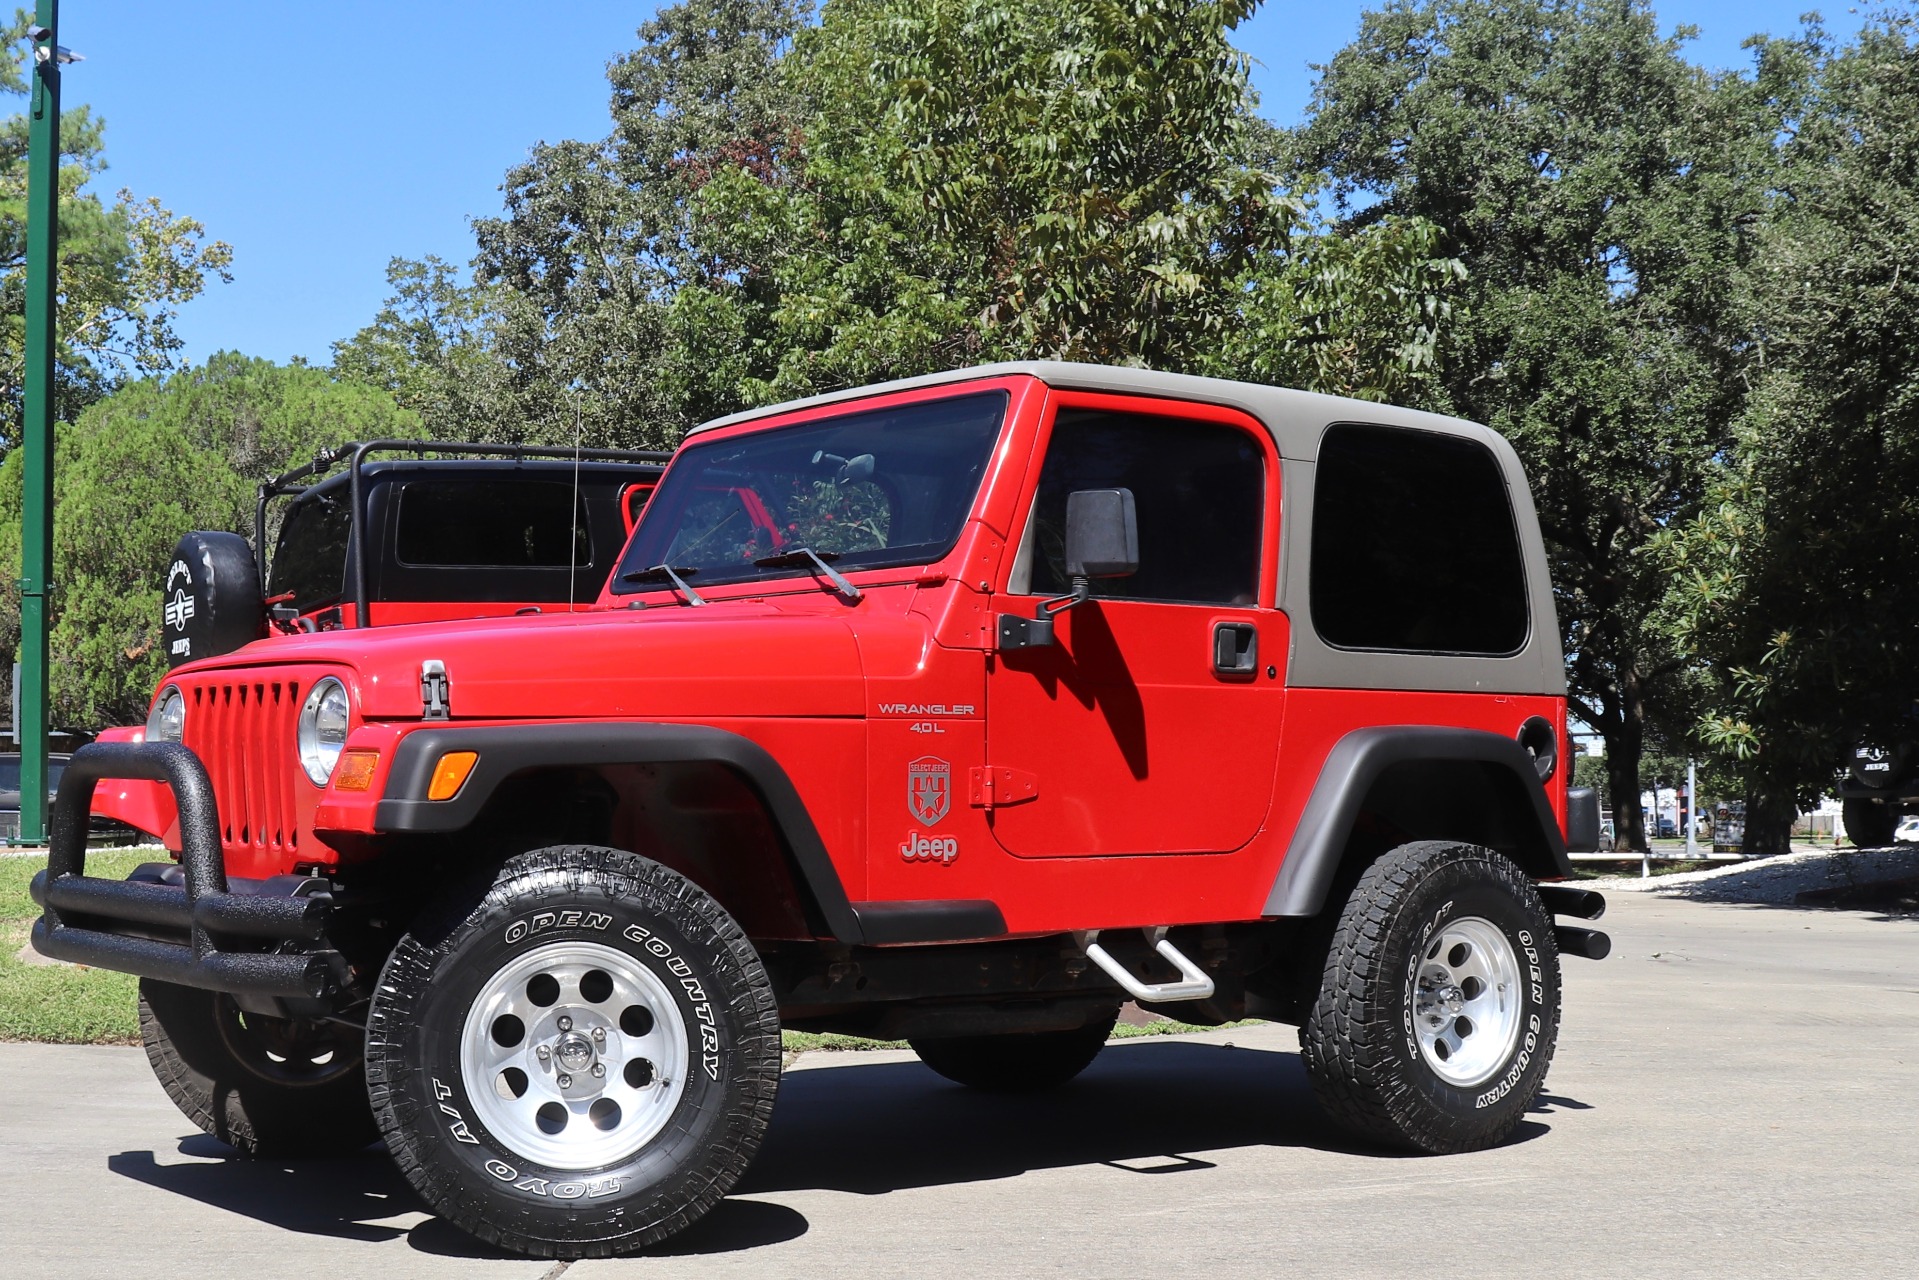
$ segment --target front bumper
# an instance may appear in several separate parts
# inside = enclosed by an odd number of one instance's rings
[[[332,901],[326,880],[294,875],[230,881],[225,872],[216,801],[206,770],[191,750],[174,743],[96,743],[77,750],[62,778],[53,809],[47,868],[34,876],[30,893],[44,911],[31,930],[34,948],[49,957],[197,988],[262,997],[325,999],[337,992],[348,969],[340,955],[322,946]],[[123,882],[85,876],[88,812],[96,783],[106,778],[134,778],[166,783],[179,813],[181,865],[148,864]]]

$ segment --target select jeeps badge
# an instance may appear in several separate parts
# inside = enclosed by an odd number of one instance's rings
[[[951,767],[947,761],[927,755],[909,763],[907,797],[909,810],[913,818],[925,826],[931,827],[941,821],[950,811],[951,787]],[[954,838],[932,838],[910,828],[900,848],[901,857],[908,862],[923,861],[950,865],[958,855],[958,841]]]
[[[951,770],[949,762],[926,755],[908,764],[908,805],[912,816],[922,824],[930,827],[941,821],[949,813],[951,789]]]

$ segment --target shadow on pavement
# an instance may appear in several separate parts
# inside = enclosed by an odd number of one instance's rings
[[[108,1158],[108,1169],[123,1177],[285,1230],[375,1244],[403,1237],[417,1251],[440,1256],[480,1260],[524,1259],[483,1242],[435,1216],[411,1226],[388,1221],[426,1209],[378,1145],[357,1156],[337,1159],[281,1160],[247,1158],[204,1134],[182,1139],[179,1153],[198,1158],[190,1163],[160,1164],[153,1151],[124,1152]],[[694,1227],[647,1254],[668,1256],[714,1254],[750,1249],[799,1237],[809,1228],[804,1216],[786,1206],[729,1198]]]
[[[423,1210],[420,1201],[379,1147],[358,1156],[334,1159],[276,1160],[244,1157],[208,1136],[196,1135],[181,1142],[180,1153],[201,1158],[189,1163],[160,1164],[152,1151],[129,1151],[108,1157],[108,1168],[116,1174],[205,1204],[292,1231],[374,1243],[406,1235],[407,1227],[384,1224],[382,1220]]]
[[[1031,1170],[1100,1164],[1123,1172],[1162,1177],[1217,1167],[1192,1153],[1253,1146],[1302,1146],[1385,1160],[1401,1154],[1355,1144],[1328,1123],[1315,1102],[1298,1054],[1207,1043],[1116,1043],[1078,1080],[1058,1092],[1030,1096],[981,1094],[947,1082],[917,1062],[859,1063],[787,1072],[765,1145],[736,1190],[741,1197],[810,1189],[865,1194],[1013,1177]],[[156,1188],[291,1231],[376,1243],[403,1237],[420,1252],[475,1260],[509,1257],[434,1217],[410,1226],[391,1221],[425,1209],[379,1146],[347,1159],[285,1161],[244,1158],[212,1139],[196,1134],[179,1145],[192,1162],[162,1165],[151,1151],[127,1151],[108,1158],[111,1171]],[[796,1238],[808,1231],[808,1219],[787,1205],[734,1197],[680,1236],[647,1254],[683,1256],[742,1251]],[[1572,1099],[1545,1094],[1533,1115],[1590,1108]],[[1547,1123],[1529,1118],[1508,1141],[1527,1142],[1550,1131]]]
[[[1025,1096],[981,1094],[947,1082],[917,1062],[871,1063],[788,1072],[766,1143],[737,1190],[747,1194],[813,1189],[880,1195],[895,1190],[1011,1177],[1036,1169],[1098,1164],[1158,1175],[1210,1168],[1190,1153],[1253,1146],[1302,1146],[1388,1160],[1401,1154],[1356,1144],[1330,1124],[1316,1103],[1297,1053],[1186,1042],[1111,1044],[1081,1078],[1055,1093]],[[1510,1141],[1525,1142],[1548,1131],[1544,1123],[1526,1121]]]

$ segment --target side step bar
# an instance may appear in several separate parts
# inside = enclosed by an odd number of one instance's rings
[[[1180,971],[1181,981],[1165,983],[1147,983],[1134,976],[1097,942],[1098,930],[1074,935],[1080,941],[1085,955],[1137,1002],[1160,1003],[1207,999],[1214,994],[1215,985],[1212,979],[1180,952],[1166,936],[1165,927],[1144,930],[1151,948]]]

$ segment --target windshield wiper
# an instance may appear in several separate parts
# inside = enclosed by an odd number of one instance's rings
[[[810,565],[829,580],[837,591],[849,602],[858,601],[862,595],[862,591],[829,565],[828,561],[840,558],[840,553],[832,552],[818,553],[805,546],[798,546],[774,555],[753,560],[754,567],[774,568]]]
[[[678,569],[665,564],[655,566],[622,574],[622,581],[643,583],[648,582],[669,581],[685,598],[689,606],[702,606],[707,603],[681,575],[697,574],[698,568],[690,566],[682,566]]]

